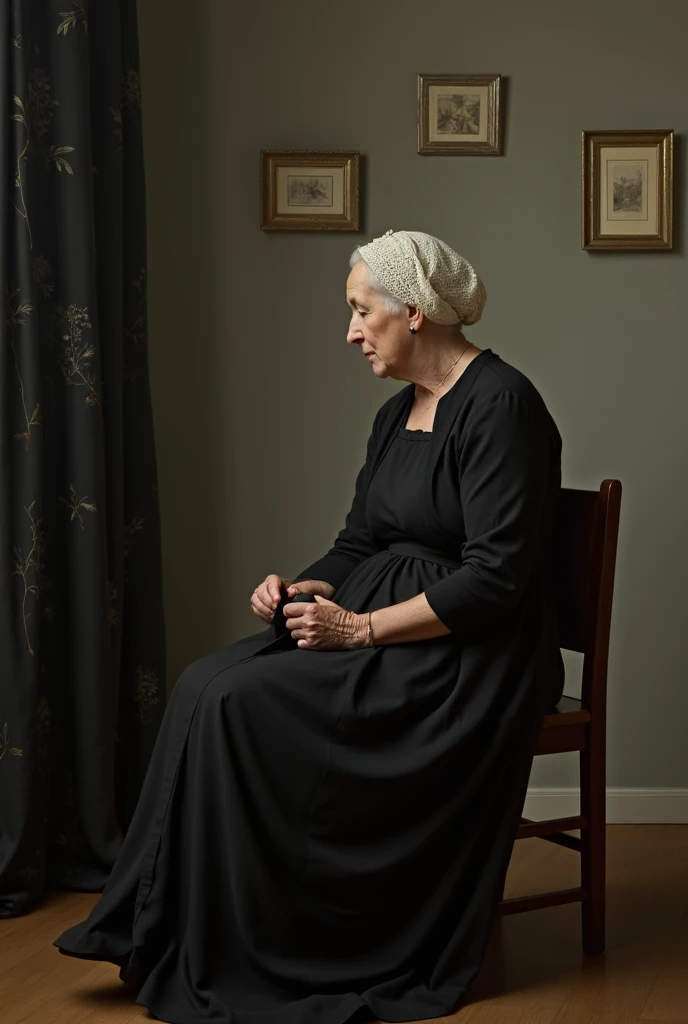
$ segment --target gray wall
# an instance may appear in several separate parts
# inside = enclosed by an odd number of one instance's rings
[[[351,0],[346,5],[316,1],[250,3],[141,3],[140,17],[150,234],[150,355],[160,473],[171,684],[186,662],[258,629],[248,609],[251,589],[270,571],[290,576],[328,547],[344,519],[374,411],[401,383],[377,380],[357,349],[346,345],[344,287],[348,254],[354,245],[392,228],[421,229],[446,239],[472,261],[488,286],[487,312],[469,337],[524,370],[541,390],[564,436],[564,484],[594,488],[607,475],[621,478],[624,488],[609,684],[609,785],[616,786],[687,786],[688,774],[685,648],[688,405],[686,401],[688,293],[685,241],[688,4],[667,2],[618,4],[439,0]],[[674,128],[679,137],[676,183],[677,243],[674,253],[588,254],[580,249],[580,132],[584,128]],[[259,229],[259,149],[280,148],[358,148],[363,156],[363,231],[359,234],[262,233]],[[500,72],[506,79],[506,155],[495,158],[420,157],[415,151],[416,76],[417,72]],[[571,785],[577,777],[574,754],[537,761],[532,782]],[[572,658],[570,692],[577,693],[577,665]]]

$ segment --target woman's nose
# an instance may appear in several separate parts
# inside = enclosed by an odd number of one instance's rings
[[[350,326],[347,333],[346,338],[347,343],[351,344],[356,343],[361,343],[363,339],[362,332],[357,328]]]

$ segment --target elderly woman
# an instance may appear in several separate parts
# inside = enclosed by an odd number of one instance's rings
[[[330,551],[288,585],[288,595],[315,594],[315,603],[287,603],[285,632],[271,625],[285,580],[272,574],[254,590],[251,607],[267,628],[191,665],[171,694],[136,812],[105,889],[87,920],[68,929],[54,942],[65,954],[114,962],[155,1017],[178,1024],[341,1024],[356,1020],[409,1021],[453,1013],[481,965],[520,815],[542,716],[561,696],[563,678],[548,557],[560,484],[560,436],[540,396],[527,378],[489,349],[479,350],[461,331],[480,318],[486,291],[471,265],[443,242],[422,232],[390,232],[355,251],[346,287],[351,319],[347,342],[359,347],[375,375],[410,382],[379,408],[349,514]]]

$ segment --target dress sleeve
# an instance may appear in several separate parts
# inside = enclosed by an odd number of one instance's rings
[[[321,558],[302,571],[293,581],[312,579],[324,580],[334,586],[337,591],[346,579],[359,564],[379,550],[369,532],[365,515],[365,506],[367,490],[374,457],[378,442],[380,413],[378,411],[367,445],[366,459],[357,476],[354,496],[351,508],[345,519],[345,524],[337,536],[331,549]]]
[[[553,434],[545,419],[530,408],[527,400],[514,391],[503,390],[482,400],[467,420],[466,438],[459,457],[459,488],[466,538],[461,554],[462,567],[424,591],[426,599],[437,616],[454,633],[465,635],[496,620],[517,606],[546,540],[543,533],[552,488],[560,485],[560,468]]]

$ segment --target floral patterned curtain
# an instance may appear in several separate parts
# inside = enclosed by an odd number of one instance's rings
[[[0,917],[27,912],[47,888],[102,890],[134,809],[165,704],[164,647],[157,484],[147,363],[145,213],[135,0],[7,0],[0,15],[0,268],[4,301],[0,345]]]

